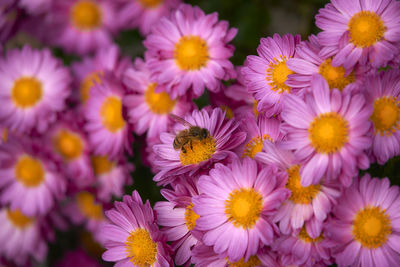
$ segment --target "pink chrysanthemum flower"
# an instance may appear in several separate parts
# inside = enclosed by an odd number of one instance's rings
[[[124,99],[124,103],[128,110],[128,114],[129,122],[132,123],[135,132],[140,135],[145,133],[147,130],[147,137],[150,138],[158,137],[162,132],[166,132],[171,125],[171,120],[169,114],[174,114],[182,118],[185,114],[193,109],[193,104],[188,101],[186,97],[179,97],[175,99],[172,99],[169,94],[163,91],[157,90],[157,84],[150,79],[150,73],[146,66],[144,61],[139,58],[135,60],[134,68],[130,68],[124,73],[123,80],[124,84],[132,94],[127,95]]]
[[[336,0],[326,5],[316,16],[316,25],[323,30],[318,36],[320,42],[323,47],[320,54],[323,58],[333,56],[332,65],[336,67],[342,66],[349,70],[358,63],[362,65],[369,63],[375,68],[384,66],[399,53],[400,39],[400,30],[398,26],[400,22],[400,2],[393,0],[377,0],[373,1],[365,0]]]
[[[266,112],[267,116],[271,116],[280,113],[282,109],[284,100],[281,96],[291,93],[296,94],[298,90],[291,88],[285,84],[288,75],[293,73],[286,65],[287,60],[295,55],[295,48],[300,42],[300,35],[293,36],[289,34],[281,36],[275,33],[273,37],[263,38],[260,40],[260,44],[257,49],[258,56],[248,56],[246,62],[245,67],[243,67],[242,72],[245,78],[248,91],[253,94],[255,98],[258,102],[257,109],[260,112]]]
[[[121,56],[119,47],[116,45],[112,45],[108,47],[99,49],[94,57],[86,57],[80,62],[74,62],[71,67],[72,72],[76,79],[75,87],[80,89],[73,92],[73,100],[85,104],[89,98],[91,89],[95,84],[100,83],[106,72],[112,72],[117,79],[121,79],[123,74],[127,68],[131,66],[131,62],[129,58],[123,57]]]
[[[179,133],[190,128],[188,126],[178,122],[174,129],[175,133],[162,133],[160,137],[162,143],[152,147],[157,156],[154,162],[155,166],[160,170],[153,179],[161,184],[167,184],[172,182],[178,175],[187,174],[191,176],[204,170],[208,170],[215,162],[219,162],[231,157],[237,156],[231,151],[237,147],[244,141],[246,134],[237,130],[239,124],[235,119],[225,120],[225,116],[221,109],[216,108],[211,110],[202,109],[201,111],[195,110],[189,115],[185,115],[185,120],[192,125],[204,128],[208,131],[208,136],[201,140],[195,139],[191,142],[179,139],[179,142],[185,149],[174,149],[174,140]]]
[[[312,76],[318,73],[323,76],[328,83],[330,90],[335,88],[341,91],[347,91],[358,90],[361,83],[365,75],[365,67],[359,66],[348,74],[343,66],[338,66],[336,67],[332,66],[332,58],[327,58],[325,59],[319,56],[322,46],[321,46],[317,37],[311,34],[308,41],[301,42],[296,48],[296,56],[287,60],[287,67],[295,73],[289,75],[286,84],[292,88],[304,89],[309,90],[311,85]]]
[[[218,14],[214,13],[207,15],[197,6],[193,7],[186,4],[181,4],[178,10],[172,12],[170,18],[163,17],[158,24],[152,28],[152,33],[148,35],[144,43],[148,50],[146,55],[150,57],[147,61],[151,74],[151,78],[160,85],[174,98],[185,95],[190,88],[195,98],[203,94],[205,86],[209,90],[215,92],[219,90],[220,86],[220,80],[227,80],[234,77],[235,73],[233,66],[229,59],[233,54],[234,47],[228,44],[234,37],[238,30],[234,28],[229,29],[228,21],[218,21]]]
[[[112,37],[120,26],[115,22],[116,14],[115,5],[114,1],[102,0],[68,0],[64,1],[55,1],[47,15],[45,22],[49,32],[49,42],[60,46],[67,51],[76,53],[82,55],[89,53],[94,52],[98,49],[110,46],[113,42]]]
[[[108,74],[101,82],[100,84],[96,84],[90,91],[91,94],[84,111],[87,122],[85,126],[85,129],[88,133],[89,142],[95,154],[103,155],[107,155],[111,157],[117,157],[123,154],[124,150],[131,152],[130,141],[130,136],[128,132],[128,126],[123,115],[123,101],[124,89],[118,80]]]
[[[126,28],[137,27],[142,35],[146,35],[150,33],[152,27],[163,17],[169,15],[170,11],[178,7],[178,5],[183,1],[179,0],[119,0],[121,3],[121,7],[118,16],[121,20],[120,25],[125,25]]]
[[[49,123],[55,119],[55,113],[64,109],[66,99],[70,93],[69,89],[70,77],[68,69],[63,66],[61,62],[52,56],[50,50],[46,49],[41,51],[34,50],[28,46],[26,46],[20,50],[16,49],[8,51],[5,57],[0,60],[0,123],[13,131],[22,132],[27,132],[35,128],[39,131],[45,131]]]
[[[1,204],[9,204],[11,209],[18,209],[25,214],[29,216],[42,215],[46,214],[55,204],[56,200],[63,198],[66,187],[64,177],[60,175],[59,171],[53,160],[44,148],[37,145],[22,141],[12,139],[0,147],[1,174],[0,185],[1,191],[0,198]]]
[[[374,133],[372,149],[373,153],[379,164],[383,164],[391,158],[400,154],[400,72],[398,69],[380,72],[379,74],[372,75],[368,77],[364,85],[366,89],[366,96],[367,102],[373,105],[374,110],[370,119],[373,123],[374,129]]]
[[[336,205],[336,199],[341,195],[340,184],[334,183],[329,183],[324,180],[317,184],[305,187],[301,185],[300,180],[301,180],[299,172],[300,166],[296,161],[292,152],[280,149],[274,144],[268,141],[264,141],[263,150],[257,154],[254,158],[261,163],[269,165],[276,165],[280,169],[287,172],[287,180],[285,180],[285,186],[290,192],[290,196],[279,209],[272,221],[279,222],[279,227],[282,233],[288,235],[294,230],[298,230],[304,226],[308,234],[313,238],[317,238],[321,233],[323,227],[323,223],[334,205]]]
[[[371,145],[372,141],[369,135],[371,124],[368,120],[372,111],[372,107],[366,104],[365,98],[360,94],[342,94],[336,89],[330,90],[327,81],[318,73],[313,79],[311,86],[312,93],[306,96],[306,102],[293,95],[287,95],[284,108],[281,114],[285,122],[283,126],[287,132],[286,141],[281,144],[283,149],[294,149],[294,156],[301,164],[300,174],[302,186],[308,186],[319,183],[323,176],[328,180],[339,179],[343,185],[347,186],[351,184],[352,178],[358,173],[358,167],[365,169],[369,167],[369,161],[365,152]]]
[[[397,266],[400,261],[400,250],[399,246],[400,242],[400,194],[398,186],[390,186],[389,179],[372,178],[367,174],[360,178],[355,179],[353,185],[346,190],[340,199],[338,204],[333,211],[334,217],[326,225],[324,234],[328,237],[335,241],[336,246],[332,252],[338,266],[361,266],[382,267]]]
[[[144,204],[137,191],[132,191],[132,197],[125,195],[122,202],[114,202],[114,208],[106,212],[107,217],[112,221],[101,228],[105,240],[104,245],[107,250],[102,256],[103,260],[108,261],[117,262],[117,266],[144,266],[159,267],[172,266],[172,261],[169,254],[170,250],[165,241],[165,237],[159,230],[154,217],[154,213],[148,201]]]
[[[199,178],[198,187],[200,195],[193,198],[193,211],[201,217],[197,218],[195,229],[204,233],[201,241],[208,246],[213,246],[214,252],[228,257],[229,261],[237,261],[244,257],[245,262],[253,255],[257,253],[258,248],[264,245],[271,245],[277,228],[271,221],[271,217],[275,214],[278,208],[289,196],[289,190],[280,186],[285,176],[284,172],[279,172],[276,167],[268,166],[258,172],[256,162],[249,158],[245,158],[241,161],[237,158],[231,165],[227,166],[220,164],[216,164],[214,169],[210,170],[209,175],[204,175]]]
[[[1,223],[0,236],[0,254],[9,260],[18,264],[18,266],[25,266],[31,257],[40,262],[45,259],[47,252],[47,245],[41,224],[42,220],[40,217],[32,217],[24,215],[21,211],[17,209],[14,210],[4,207],[0,209],[0,219]]]
[[[92,155],[91,157],[91,161],[93,169],[96,179],[95,185],[97,190],[97,197],[101,200],[105,202],[110,202],[112,197],[113,196],[119,198],[124,194],[124,186],[132,184],[132,178],[130,173],[134,171],[134,166],[130,163],[123,157],[116,159],[112,159],[108,156]]]
[[[160,230],[167,235],[167,241],[172,241],[171,248],[175,253],[174,257],[176,265],[189,265],[192,254],[192,247],[198,243],[198,240],[195,236],[194,229],[196,225],[196,221],[199,217],[193,210],[192,196],[198,195],[196,186],[191,183],[190,176],[185,179],[181,179],[183,181],[176,185],[174,190],[164,189],[161,190],[162,195],[169,201],[160,201],[155,204],[154,209],[157,215],[157,223],[164,228]]]

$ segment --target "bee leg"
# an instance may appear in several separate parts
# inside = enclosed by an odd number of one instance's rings
[[[184,146],[182,146],[181,151],[186,154],[186,150]]]
[[[188,141],[190,142],[190,147],[193,152],[193,144],[192,140]]]

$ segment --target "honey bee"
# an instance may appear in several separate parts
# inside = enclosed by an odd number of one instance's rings
[[[175,150],[179,150],[180,149],[183,153],[187,153],[186,146],[188,143],[190,146],[190,148],[193,152],[193,141],[202,141],[208,137],[210,136],[208,129],[199,127],[200,126],[194,126],[182,118],[179,117],[173,114],[170,114],[173,119],[174,120],[184,125],[190,127],[187,129],[185,129],[179,132],[176,136],[173,143],[173,146]]]

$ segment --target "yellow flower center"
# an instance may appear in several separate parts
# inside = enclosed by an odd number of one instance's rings
[[[71,9],[70,14],[71,21],[73,25],[77,28],[81,30],[92,30],[97,28],[101,26],[102,20],[102,12],[99,6],[96,2],[88,0],[80,0],[75,3]]]
[[[127,257],[129,257],[131,262],[136,266],[143,267],[147,267],[151,266],[156,261],[157,249],[157,245],[151,238],[148,231],[142,228],[137,228],[134,232],[132,231],[127,239],[125,243],[126,247]]]
[[[288,75],[295,73],[289,69],[286,64],[287,58],[284,56],[280,56],[280,59],[278,59],[274,58],[274,61],[270,62],[267,70],[266,79],[268,83],[271,87],[271,89],[279,93],[288,92],[290,92],[290,87],[285,84]]]
[[[90,96],[90,90],[93,86],[97,84],[101,84],[101,77],[105,76],[103,71],[96,71],[87,75],[82,82],[80,88],[80,93],[81,101],[84,103],[86,103]]]
[[[18,228],[23,229],[27,227],[33,223],[34,221],[34,219],[25,215],[19,210],[17,209],[13,211],[8,209],[7,212],[7,214],[8,218],[13,225]]]
[[[15,166],[15,175],[17,180],[27,187],[36,187],[40,185],[44,180],[45,176],[45,172],[42,165],[41,161],[32,157],[27,155],[22,155],[18,160]]]
[[[379,207],[370,207],[368,206],[361,210],[355,215],[352,229],[352,233],[354,237],[354,239],[361,243],[362,246],[370,249],[374,249],[379,247],[386,243],[387,239],[392,232],[391,227],[391,222],[388,215]]]
[[[252,255],[246,263],[244,260],[244,258],[243,258],[236,262],[232,263],[228,260],[227,262],[229,267],[252,267],[259,266],[261,265],[261,261],[259,259],[256,255]]]
[[[125,121],[122,115],[122,102],[120,98],[118,97],[111,96],[106,98],[102,105],[100,110],[100,114],[104,127],[109,130],[109,131],[114,133],[122,129],[125,125]]]
[[[171,99],[168,93],[164,92],[157,93],[156,94],[155,89],[157,85],[156,83],[151,83],[147,88],[145,94],[145,100],[148,106],[153,113],[158,114],[167,114],[171,112],[175,106],[176,102],[176,100]]]
[[[348,123],[341,116],[334,112],[330,112],[322,114],[315,118],[311,124],[308,130],[311,144],[318,153],[326,153],[324,154],[334,153],[341,149],[347,142],[348,138]]]
[[[213,137],[210,136],[206,138],[200,141],[201,140],[192,140],[192,148],[191,148],[189,143],[185,145],[185,147],[186,153],[184,153],[181,149],[180,156],[180,161],[182,165],[198,164],[199,163],[207,160],[210,159],[215,152],[216,150],[216,143]]]
[[[362,11],[353,15],[348,24],[348,28],[350,35],[350,42],[359,47],[368,47],[373,45],[382,39],[386,30],[384,23],[380,17],[375,13],[371,11]]]
[[[139,3],[145,8],[155,8],[159,6],[163,1],[164,0],[139,0]]]
[[[101,175],[109,172],[114,168],[115,164],[115,163],[109,160],[107,156],[92,156],[91,159],[92,166],[94,171],[95,175]]]
[[[395,97],[387,96],[379,98],[374,101],[374,109],[370,119],[372,120],[375,129],[375,133],[379,133],[381,135],[390,135],[400,129],[400,101]]]
[[[96,203],[95,204],[95,199],[93,195],[90,193],[85,191],[81,191],[83,192],[78,193],[76,197],[77,204],[79,209],[83,215],[90,219],[98,220],[102,220],[103,218],[103,210],[101,205]]]
[[[193,203],[190,203],[185,209],[185,222],[187,227],[189,231],[193,230],[196,225],[196,221],[200,216],[193,211]]]
[[[234,114],[231,108],[225,105],[221,105],[220,107],[223,112],[225,112],[225,117],[228,119],[232,119],[234,116]]]
[[[254,158],[257,153],[262,151],[263,145],[263,141],[267,139],[268,139],[271,141],[273,141],[266,133],[262,138],[258,136],[257,136],[253,138],[245,145],[244,150],[242,157],[246,157],[247,156],[253,158]]]
[[[323,240],[323,235],[321,232],[321,235],[319,237],[315,238],[314,239],[309,236],[307,232],[305,227],[303,226],[299,233],[298,237],[302,240],[307,243],[317,243]]]
[[[288,174],[288,181],[286,185],[286,188],[290,190],[291,194],[289,200],[293,202],[295,204],[310,204],[315,197],[320,191],[321,186],[319,184],[317,185],[312,185],[305,187],[301,186],[299,171],[300,167],[299,165],[296,165],[292,166],[287,170]]]
[[[355,77],[353,72],[346,76],[344,67],[341,66],[337,67],[333,67],[331,64],[332,59],[328,57],[319,67],[319,72],[325,79],[328,83],[328,84],[331,90],[335,88],[341,91],[349,84],[354,82],[355,81]]]
[[[11,97],[15,105],[20,108],[27,108],[35,106],[42,98],[42,86],[41,82],[34,77],[22,77],[15,81],[11,93]]]
[[[187,71],[191,71],[198,70],[206,66],[209,59],[208,45],[203,39],[198,36],[183,36],[175,45],[174,53],[174,57],[178,66],[182,70]]]
[[[53,145],[58,153],[65,159],[63,160],[69,161],[77,158],[81,156],[82,155],[83,147],[83,143],[79,135],[67,130],[63,129],[62,131],[61,129],[53,139]]]
[[[241,227],[245,229],[251,228],[255,225],[259,218],[262,210],[263,200],[261,194],[253,189],[241,188],[233,191],[229,194],[229,198],[225,202],[225,214],[230,222],[231,220],[235,227]]]

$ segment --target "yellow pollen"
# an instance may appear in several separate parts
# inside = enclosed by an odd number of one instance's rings
[[[15,105],[20,108],[29,108],[34,106],[41,100],[42,96],[42,86],[41,82],[34,77],[22,77],[15,81],[11,93],[11,97]]]
[[[243,229],[247,229],[251,228],[255,225],[259,218],[262,210],[263,200],[261,194],[253,189],[241,188],[233,191],[229,194],[229,198],[225,202],[225,213],[229,221],[231,221],[235,227],[242,227]]]
[[[331,64],[331,58],[327,58],[319,67],[319,72],[325,79],[328,83],[330,89],[334,89],[335,88],[341,91],[349,84],[354,82],[355,81],[355,77],[353,72],[346,76],[344,67],[341,66],[337,67],[333,67]]]
[[[359,242],[362,246],[370,249],[374,249],[379,247],[386,243],[389,236],[392,233],[391,222],[386,212],[379,207],[372,207],[368,206],[361,210],[355,215],[352,229],[352,233],[355,240]]]
[[[244,260],[244,258],[243,258],[236,262],[232,263],[228,260],[227,262],[229,267],[254,267],[259,266],[261,265],[261,261],[259,259],[256,255],[252,255],[246,263]]]
[[[139,3],[145,8],[155,8],[159,6],[163,1],[164,0],[139,0]]]
[[[274,58],[274,61],[270,62],[267,70],[266,79],[272,90],[277,92],[280,93],[286,92],[290,92],[290,87],[285,84],[288,75],[295,73],[289,69],[286,64],[287,58],[284,56],[280,56],[280,59],[278,59]]]
[[[71,21],[73,25],[77,28],[81,30],[93,30],[101,26],[102,22],[102,13],[100,8],[96,2],[88,0],[80,0],[75,3],[71,9],[70,14]]]
[[[122,115],[122,102],[120,98],[118,97],[110,96],[105,99],[102,105],[100,110],[100,114],[104,127],[109,130],[109,131],[114,133],[122,129],[125,125],[125,121]]]
[[[389,96],[379,98],[374,101],[374,109],[372,114],[370,118],[374,125],[375,130],[375,134],[386,135],[390,135],[400,129],[400,101],[395,97]]]
[[[298,165],[293,165],[287,170],[288,174],[288,181],[286,185],[286,188],[290,190],[291,194],[289,200],[293,202],[295,204],[310,204],[312,201],[320,191],[321,186],[319,184],[317,185],[312,185],[305,187],[301,185],[299,172],[300,166]]]
[[[8,209],[7,212],[7,214],[8,218],[15,227],[22,229],[26,228],[34,222],[34,219],[25,215],[19,210],[17,209],[13,211]]]
[[[171,112],[175,106],[176,102],[176,100],[171,99],[168,93],[164,92],[156,93],[155,90],[157,84],[155,83],[151,83],[147,88],[145,94],[145,100],[148,106],[153,113],[158,114],[167,114]]]
[[[189,143],[185,145],[185,147],[186,153],[184,153],[181,148],[180,157],[180,161],[182,165],[198,164],[199,163],[207,160],[210,159],[215,152],[216,150],[216,143],[213,137],[210,136],[206,138],[200,141],[201,140],[192,140],[192,145],[193,149],[191,148]]]
[[[77,158],[81,156],[82,154],[83,148],[83,144],[81,139],[78,134],[76,134],[70,131],[66,130],[62,130],[61,129],[53,139],[53,145],[58,153],[65,159],[63,160],[69,161]]]
[[[178,66],[181,70],[188,71],[193,71],[198,70],[206,66],[209,59],[208,45],[201,37],[197,36],[183,36],[175,45],[174,53],[174,57]]]
[[[80,93],[81,101],[84,103],[86,103],[90,96],[90,90],[93,86],[97,84],[101,84],[101,77],[105,76],[103,71],[96,71],[87,75],[83,80],[80,87]]]
[[[323,153],[327,154],[331,153],[335,153],[341,149],[348,141],[348,123],[341,116],[334,112],[328,112],[320,115],[314,119],[310,126],[308,130],[311,144],[318,153]]]
[[[258,102],[256,99],[253,103],[253,111],[256,117],[260,114],[259,113],[257,109]]]
[[[315,238],[314,239],[309,236],[307,232],[305,227],[303,226],[299,233],[298,237],[302,240],[307,243],[317,243],[323,240],[323,235],[321,232],[321,235],[319,237]]]
[[[185,212],[185,222],[187,227],[189,231],[193,230],[196,225],[196,221],[200,216],[193,211],[193,203],[191,203],[186,207]]]
[[[353,15],[348,24],[348,28],[350,35],[350,42],[359,47],[365,48],[373,45],[384,37],[386,30],[384,23],[380,17],[375,13],[371,11],[362,11]]]
[[[140,267],[147,267],[151,266],[156,261],[157,249],[157,245],[152,239],[149,234],[148,230],[141,228],[137,228],[134,232],[132,231],[127,239],[125,243],[126,247],[127,256],[134,265]]]
[[[242,155],[242,157],[246,157],[247,156],[253,158],[254,158],[256,154],[262,150],[263,146],[263,141],[267,139],[271,141],[273,141],[266,133],[262,138],[259,136],[257,136],[249,140],[249,141],[244,147],[244,151]]]
[[[95,175],[101,175],[109,172],[114,168],[115,164],[115,163],[109,160],[107,156],[92,156],[91,159],[92,166],[94,171]]]
[[[228,119],[232,119],[234,116],[234,114],[231,108],[225,105],[221,105],[220,107],[223,112],[225,112],[225,117]]]
[[[22,155],[18,160],[15,166],[15,175],[17,180],[27,187],[36,187],[40,185],[44,181],[45,173],[41,161],[27,155]]]
[[[98,220],[102,220],[103,218],[103,210],[101,205],[96,203],[95,204],[95,199],[93,195],[90,193],[85,191],[81,191],[83,192],[78,193],[76,197],[77,204],[79,209],[83,215],[90,219]]]

